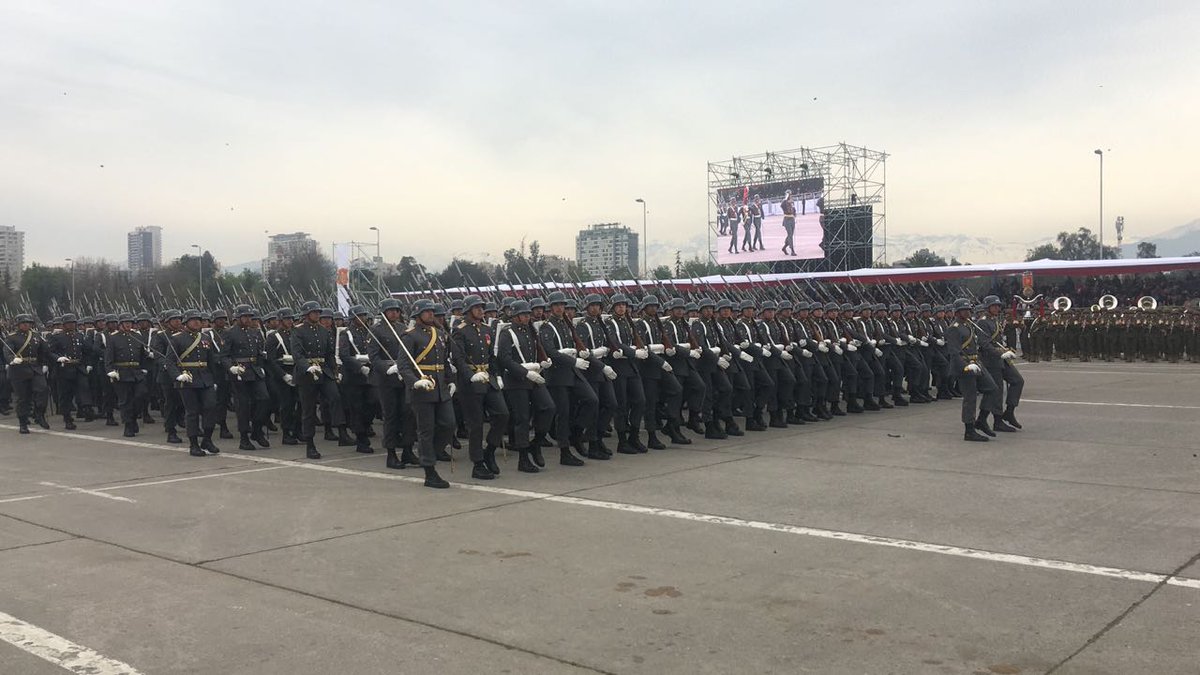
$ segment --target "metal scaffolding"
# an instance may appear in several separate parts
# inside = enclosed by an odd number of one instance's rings
[[[825,259],[774,262],[774,272],[844,271],[854,258],[852,252],[867,249],[870,263],[886,263],[886,152],[841,143],[832,146],[781,151],[737,157],[728,160],[708,163],[708,245],[710,260],[716,264],[718,191],[742,186],[821,177],[824,184],[825,235],[822,245],[826,252]],[[870,218],[870,228],[858,227],[851,216],[856,214],[860,218]]]

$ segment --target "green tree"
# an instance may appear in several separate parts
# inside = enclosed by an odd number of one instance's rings
[[[651,270],[651,278],[658,280],[672,279],[672,269],[666,265],[659,265]]]
[[[935,267],[948,266],[946,259],[927,248],[922,248],[914,252],[907,257],[896,264],[897,267],[907,267],[911,268],[922,267]]]
[[[1027,255],[1025,259],[1026,262],[1045,259],[1056,260],[1062,259],[1061,251],[1053,243],[1045,243],[1027,251]]]
[[[1140,259],[1147,258],[1158,258],[1157,251],[1157,245],[1154,243],[1146,241],[1137,242],[1137,250],[1136,257]]]

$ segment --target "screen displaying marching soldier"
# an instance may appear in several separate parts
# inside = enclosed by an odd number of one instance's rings
[[[821,245],[824,237],[824,223],[822,213],[824,205],[822,178],[803,179],[744,185],[717,190],[717,261],[726,264],[796,259],[820,259],[826,255]]]

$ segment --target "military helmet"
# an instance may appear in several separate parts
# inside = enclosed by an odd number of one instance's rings
[[[276,317],[281,320],[286,319],[292,319],[295,315],[295,311],[288,307],[284,307],[277,310]]]
[[[255,310],[248,305],[242,304],[234,308],[234,316],[238,318],[245,316],[252,316],[255,314]]]
[[[887,312],[887,305],[884,303],[875,303],[872,307],[872,311]]]
[[[777,310],[778,306],[774,301],[768,300],[761,304],[760,310],[765,311],[772,311]]]
[[[794,308],[797,311],[805,311],[809,310],[811,305],[808,301],[799,301],[795,303]]]
[[[931,303],[921,303],[918,307],[920,311],[924,312],[925,311],[932,311]]]
[[[183,311],[176,309],[167,309],[162,312],[162,321],[166,322],[175,319],[183,320]]]
[[[911,313],[916,313],[919,309],[913,305],[905,305],[902,311],[906,314]]]
[[[1003,306],[1003,304],[999,297],[995,295],[987,295],[983,300],[983,305],[989,307],[995,305]]]
[[[854,312],[860,312],[872,309],[872,304],[865,302],[861,302],[854,306]]]
[[[65,313],[61,318],[62,323],[77,323],[78,319],[76,315],[71,313]]]
[[[854,311],[854,307],[851,303],[847,302],[843,302],[840,306],[840,311]]]
[[[201,320],[205,318],[205,314],[201,311],[197,309],[187,309],[182,313],[182,317],[185,322],[193,320]]]
[[[524,300],[515,300],[511,303],[510,310],[512,315],[515,316],[523,314],[530,314],[532,310],[530,303]]]
[[[138,313],[135,318],[138,322],[145,321],[149,322],[153,321],[153,316],[148,312],[143,311]],[[66,316],[64,315],[64,321]]]
[[[464,304],[462,299],[455,299],[451,301],[450,307],[451,311],[461,311],[465,309]]]
[[[730,309],[731,310],[735,307],[732,301],[726,298],[723,298],[716,303],[716,310]]]
[[[301,315],[306,315],[312,312],[320,312],[322,308],[318,302],[314,301],[307,301],[301,305],[299,313]]]
[[[603,299],[601,295],[596,293],[590,293],[585,296],[584,301],[585,306],[589,306],[594,304],[601,305],[603,304]]]
[[[434,303],[433,307],[434,315],[440,317],[447,315],[447,309],[445,305],[441,303]]]
[[[829,302],[824,305],[823,309],[826,311],[831,311],[836,312],[840,309],[838,304],[834,302]]]
[[[218,319],[229,319],[228,313],[223,310],[218,309],[211,313],[210,319],[214,321]]]
[[[656,295],[652,294],[648,294],[642,298],[640,303],[640,307],[644,308],[652,306],[661,306],[660,302]]]
[[[531,310],[541,308],[545,309],[546,305],[544,298],[539,297],[533,297],[529,302]]]
[[[401,310],[402,308],[399,300],[393,298],[389,298],[382,301],[379,307],[380,314],[389,310]]]
[[[508,308],[514,304],[517,300],[517,298],[513,296],[509,296],[505,295],[501,303],[501,308]]]
[[[497,312],[498,308],[495,302],[490,301],[485,304],[484,308],[485,312]]]
[[[567,300],[565,294],[561,291],[556,290],[547,295],[544,302],[548,305],[561,304],[565,304]]]
[[[780,301],[778,307],[780,311],[788,310],[792,310],[794,307],[793,303],[789,300],[785,299]]]
[[[891,303],[888,307],[888,312],[897,311],[901,311],[902,308],[900,304],[896,303]]]
[[[29,314],[19,314],[14,319],[15,323],[19,325],[19,324],[26,323],[35,324],[36,322],[33,316]]]
[[[461,309],[465,312],[469,311],[475,307],[480,306],[484,306],[485,304],[484,300],[479,295],[469,295],[462,299],[461,304]]]
[[[687,302],[684,306],[684,310],[689,313],[701,311],[699,305],[695,302]]]
[[[412,307],[410,313],[410,317],[415,319],[422,313],[426,311],[434,311],[434,304],[432,301],[425,299],[420,299],[415,302]]]
[[[622,293],[616,293],[610,297],[610,307],[614,307],[619,304],[630,305],[630,300],[626,295]]]
[[[104,321],[107,323],[117,323],[119,319],[117,314],[108,314],[104,316]]]
[[[701,310],[706,307],[711,307],[715,309],[717,303],[711,298],[703,297],[696,303]]]
[[[956,299],[953,305],[953,311],[957,312],[961,310],[971,310],[973,306],[970,300],[965,298]]]
[[[566,308],[572,310],[578,310],[578,304],[577,300],[573,297],[568,297],[566,303]]]
[[[367,316],[371,316],[371,311],[362,305],[353,305],[349,310],[350,315],[356,317]]]
[[[323,307],[319,309],[319,318],[324,319],[331,319],[335,318],[335,311],[331,308]]]
[[[120,314],[118,318],[118,323],[134,323],[134,314],[126,312]]]

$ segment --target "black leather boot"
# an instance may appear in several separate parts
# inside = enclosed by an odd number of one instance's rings
[[[251,441],[249,437],[249,433],[243,433],[240,435],[239,450],[244,451],[252,451],[256,449],[255,445]]]
[[[488,468],[485,461],[474,462],[472,473],[472,478],[483,480],[491,480],[495,478],[495,476]]]
[[[987,413],[980,413],[975,423],[974,427],[985,434],[990,437],[995,437],[996,435],[994,431],[989,426],[987,422]]]
[[[968,422],[964,424],[965,429],[964,438],[965,441],[980,442],[987,442],[989,439],[985,436],[979,434],[974,425]]]
[[[651,430],[648,435],[646,446],[649,449],[660,450],[665,449],[666,446],[661,441],[653,430]]]
[[[321,459],[321,454],[317,449],[313,440],[309,439],[306,443],[306,459]]]
[[[208,430],[201,439],[200,447],[210,454],[219,454],[220,450],[212,443],[211,436],[212,430]]]
[[[519,454],[518,471],[526,473],[538,473],[540,470],[537,465],[532,462],[530,455],[530,451],[527,449],[520,449]]]
[[[438,474],[435,466],[424,466],[425,476],[424,485],[427,487],[441,489],[449,488],[451,485]]]
[[[375,452],[371,446],[369,437],[364,433],[356,434],[356,452],[366,454],[371,454]]]
[[[545,461],[542,451],[541,436],[535,436],[528,451],[533,462],[538,468],[545,468]]]
[[[992,427],[994,431],[1011,433],[1016,432],[1016,429],[1005,422],[1001,416],[993,414],[993,423]]]
[[[331,426],[326,426],[324,432],[324,440],[329,441],[338,441],[338,436],[333,430]]]
[[[744,436],[744,432],[738,425],[733,417],[729,417],[724,420],[724,433],[728,436],[739,437]]]
[[[584,466],[585,462],[576,456],[569,447],[565,448],[560,448],[560,464],[566,466]]]
[[[495,459],[496,449],[497,448],[490,446],[485,447],[483,452],[484,456],[484,462],[490,472],[495,476],[500,475],[500,469]]]
[[[1015,409],[1011,406],[1006,408],[1001,418],[1009,425],[1017,429],[1023,428],[1022,426],[1015,417]]]
[[[419,458],[415,454],[411,447],[404,447],[401,452],[399,468],[403,469],[412,466],[419,466],[420,464]]]
[[[219,424],[220,430],[219,438],[228,440],[234,438],[233,434],[229,429],[226,423]]]
[[[176,429],[171,429],[167,431],[167,442],[170,443],[177,444],[182,443],[182,440],[177,433]]]
[[[69,431],[78,429],[75,423],[73,418],[69,414],[64,416],[64,429]]]
[[[193,436],[189,438],[190,449],[189,447],[189,454],[194,457],[204,457],[208,454],[200,447],[198,437]]]
[[[30,432],[28,424],[28,420],[25,418],[19,418],[19,434],[30,434]]]
[[[620,454],[637,454],[638,452],[636,447],[629,443],[627,432],[618,432],[618,436],[619,440],[616,452]]]
[[[346,426],[340,426],[338,430],[338,434],[337,438],[339,447],[350,447],[356,445],[355,440],[350,437]]]
[[[250,438],[262,448],[269,448],[270,444],[263,429],[260,428],[250,433]]]

